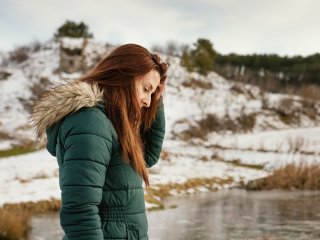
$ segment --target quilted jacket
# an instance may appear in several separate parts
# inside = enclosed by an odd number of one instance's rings
[[[110,239],[147,240],[148,223],[145,208],[143,184],[141,176],[134,170],[132,166],[124,162],[121,156],[120,144],[115,130],[108,116],[102,98],[103,94],[96,85],[92,87],[86,83],[76,82],[58,87],[47,93],[43,99],[37,103],[34,109],[33,118],[35,128],[39,137],[47,134],[48,141],[46,146],[50,154],[57,157],[59,168],[59,182],[61,191],[62,207],[60,211],[60,221],[65,234],[62,240],[97,240]],[[151,128],[146,134],[145,159],[147,167],[153,166],[159,159],[165,132],[165,121],[163,104],[159,104],[156,116],[156,120],[152,123]]]

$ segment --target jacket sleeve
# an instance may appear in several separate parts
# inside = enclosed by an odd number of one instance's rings
[[[165,120],[164,107],[162,99],[161,99],[158,107],[157,108],[156,116],[155,117],[155,121],[151,124],[151,128],[145,133],[145,141],[146,139],[145,148],[145,155],[146,167],[149,168],[156,164],[158,162],[162,148],[165,132]]]
[[[102,198],[102,190],[105,180],[105,176],[110,159],[112,148],[112,136],[110,128],[107,123],[108,119],[103,117],[103,113],[92,110],[88,110],[82,111],[78,112],[68,117],[62,125],[61,130],[61,140],[65,151],[63,160],[61,185],[62,195],[62,206],[60,212],[60,217],[61,225],[69,240],[104,240],[101,223],[98,206],[101,202]]]

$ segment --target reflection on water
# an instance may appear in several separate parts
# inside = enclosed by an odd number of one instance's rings
[[[42,214],[37,214],[33,215],[31,222],[32,229],[29,235],[29,239],[32,240],[61,240],[64,234],[63,230],[61,228],[60,224],[59,213],[40,213]]]
[[[257,239],[265,236],[267,237],[281,239],[304,239],[308,240],[313,239],[320,239],[320,192],[310,191],[293,191],[295,192],[273,191],[249,192],[244,190],[234,189],[230,190],[209,193],[205,193],[181,197],[171,197],[166,199],[165,204],[168,209],[161,211],[156,211],[148,212],[149,232],[149,236],[150,240],[196,240],[215,239],[219,240],[232,239]],[[39,214],[34,217],[32,221],[33,228],[31,239],[38,240],[42,239],[51,240],[61,239],[63,234],[59,224],[59,214]],[[177,208],[171,209],[171,205],[177,205]]]

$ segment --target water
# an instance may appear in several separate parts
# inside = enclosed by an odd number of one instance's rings
[[[291,192],[279,191],[269,191],[249,192],[245,190],[233,189],[209,193],[205,193],[187,196],[166,198],[165,202],[166,210],[160,211],[152,211],[147,213],[149,225],[149,236],[150,240],[200,240],[213,239],[222,240],[233,239],[237,240],[242,239],[261,239],[265,237],[272,239],[281,239],[320,240],[320,192],[316,191],[295,191]],[[41,239],[52,240],[62,239],[63,233],[59,224],[59,214],[38,214],[33,217],[32,222],[33,229],[31,233],[31,240],[39,240]],[[177,208],[169,208],[175,204]]]

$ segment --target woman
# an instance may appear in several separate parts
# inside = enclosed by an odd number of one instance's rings
[[[161,151],[165,130],[165,122],[162,98],[168,65],[162,62],[156,54],[152,54],[146,49],[136,44],[127,44],[117,48],[98,64],[92,72],[78,81],[58,86],[47,92],[35,105],[33,115],[34,126],[39,139],[46,134],[48,141],[46,146],[50,154],[57,157],[59,168],[59,182],[61,191],[62,205],[60,212],[61,225],[65,233],[64,239],[74,240],[133,239],[148,240],[147,231],[148,227],[144,199],[143,180],[148,187],[149,181],[146,167],[150,167],[157,163]]]

